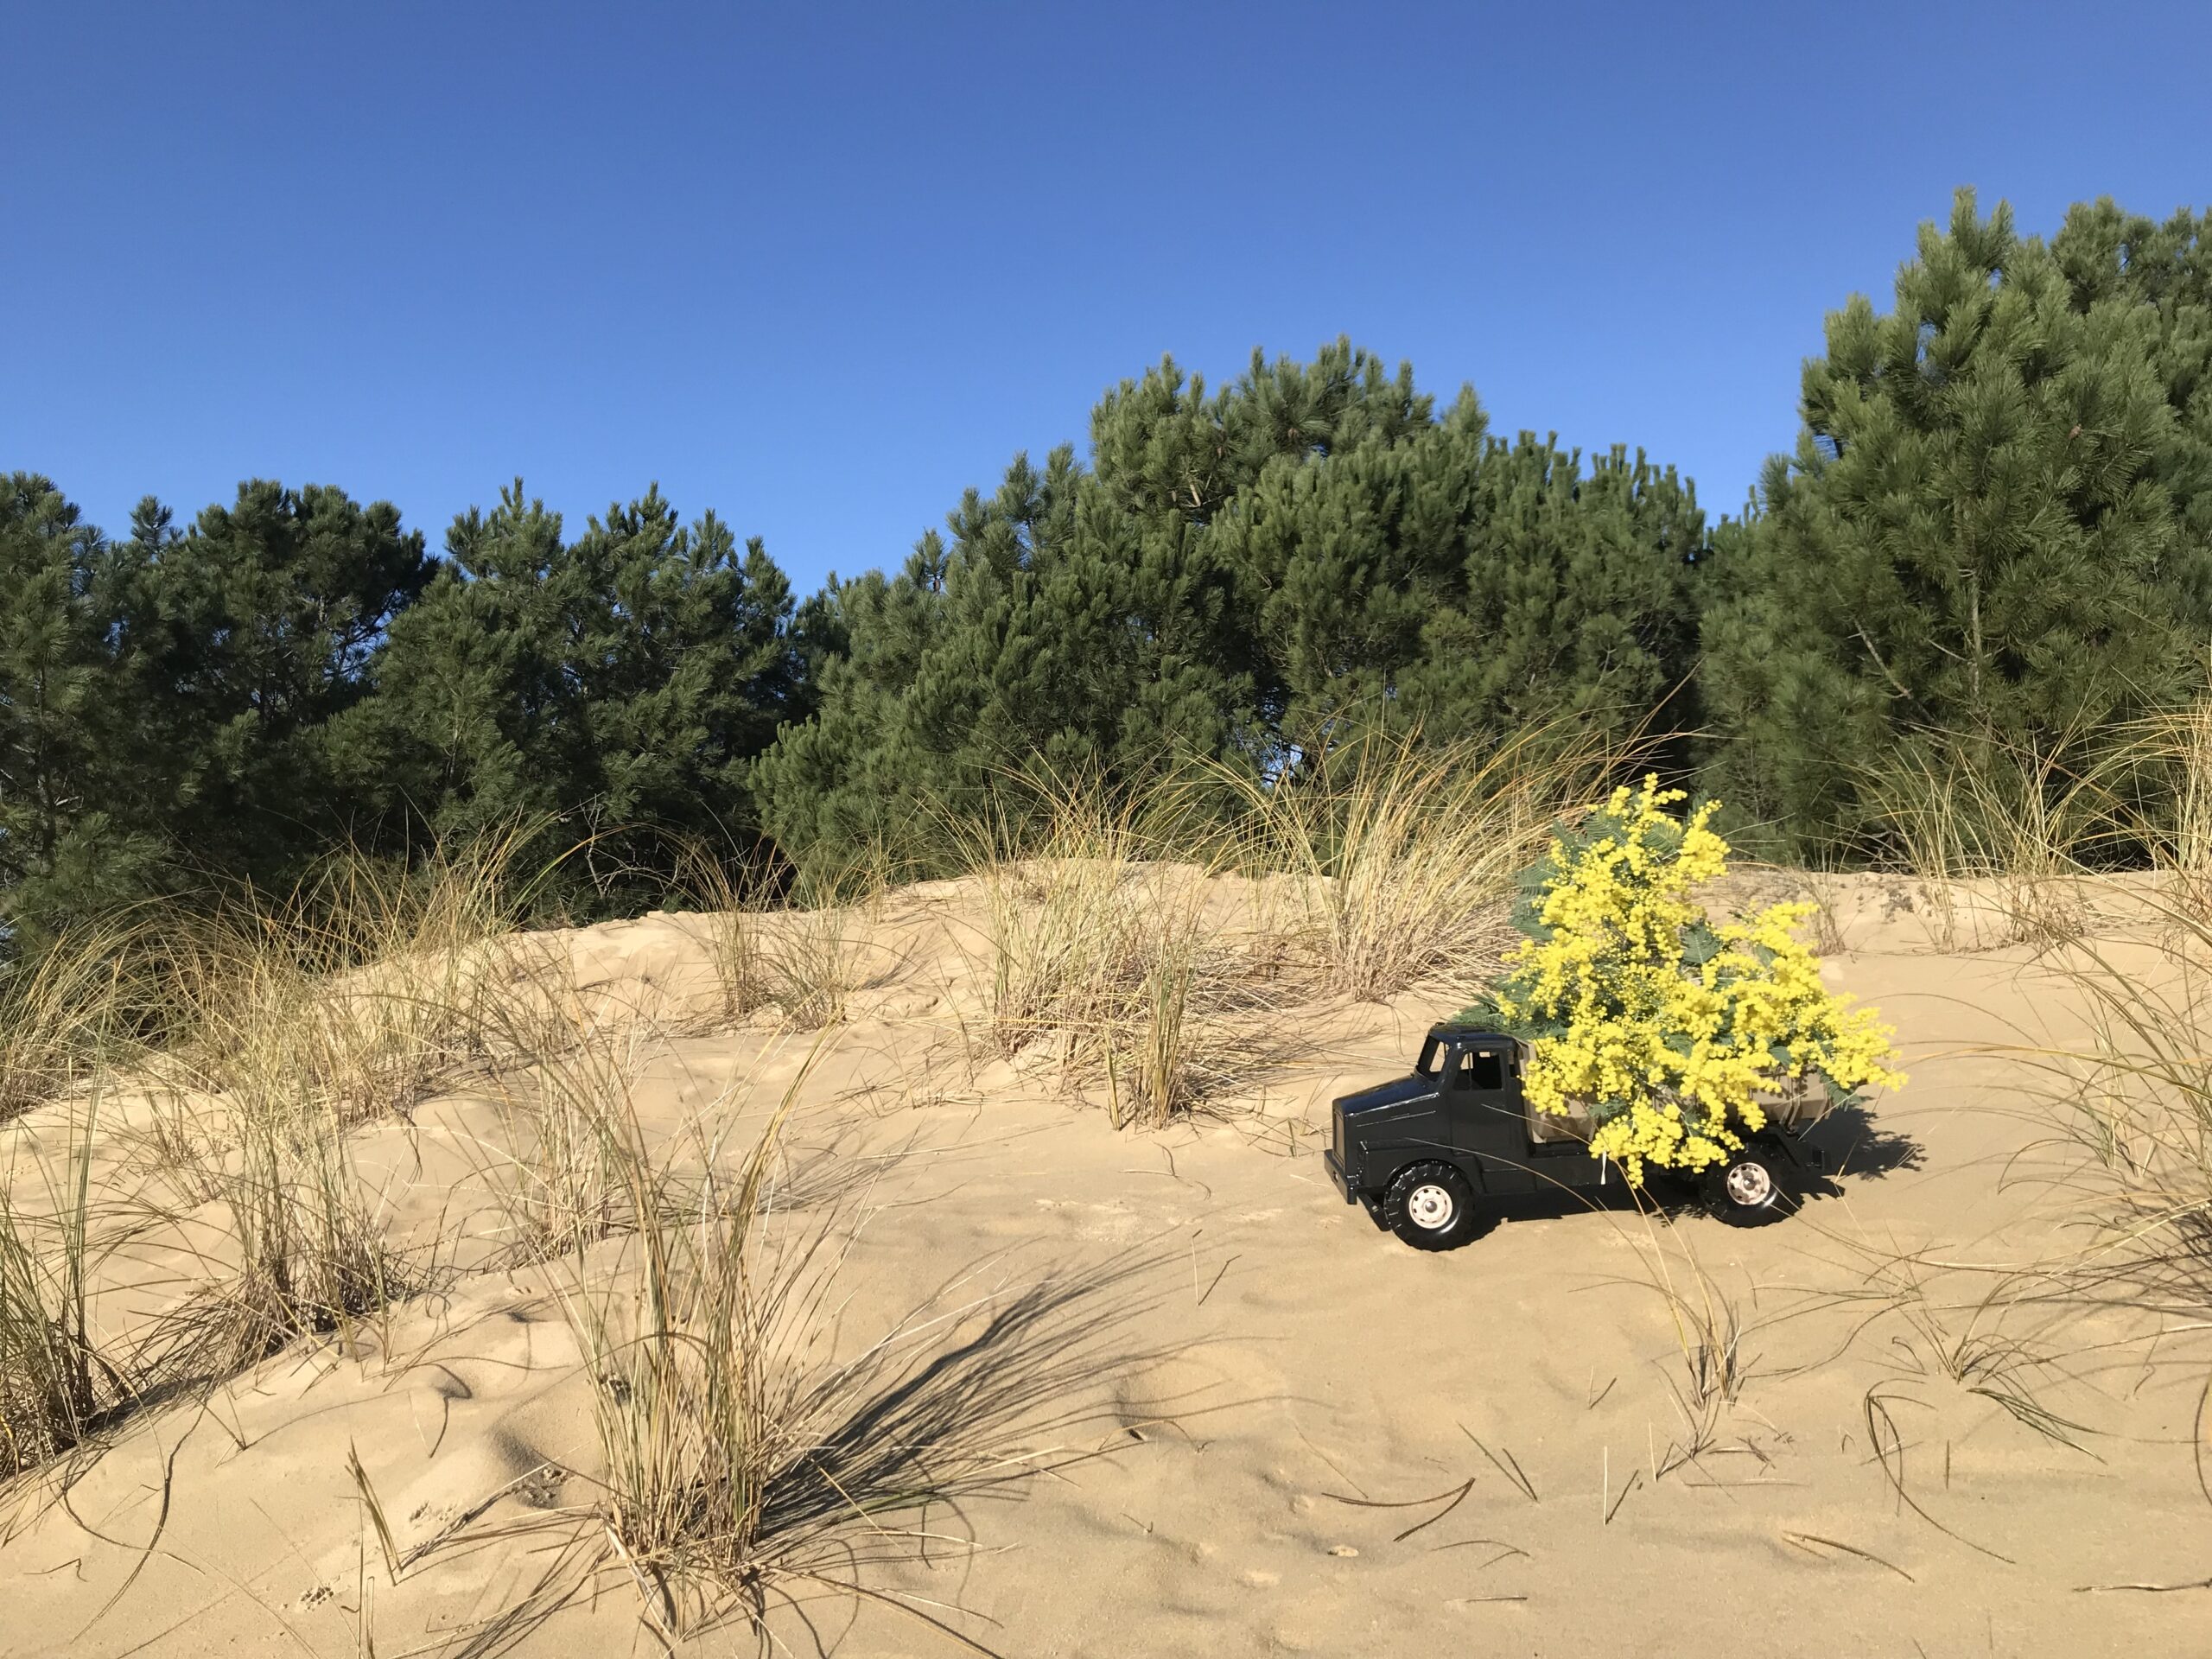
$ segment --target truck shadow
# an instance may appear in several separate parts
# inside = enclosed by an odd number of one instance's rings
[[[1896,1171],[1915,1171],[1925,1166],[1925,1147],[1910,1135],[1881,1127],[1864,1107],[1855,1103],[1833,1109],[1800,1134],[1802,1141],[1821,1154],[1826,1173],[1799,1170],[1792,1186],[1803,1204],[1845,1196],[1849,1179],[1881,1179]],[[1551,1185],[1527,1194],[1485,1194],[1481,1202],[1482,1218],[1467,1242],[1484,1237],[1504,1222],[1558,1219],[1599,1211],[1630,1212],[1639,1209],[1669,1218],[1700,1213],[1704,1208],[1694,1183],[1653,1171],[1641,1192],[1620,1179],[1599,1186]]]
[[[1878,1179],[1897,1171],[1916,1171],[1925,1166],[1925,1150],[1920,1141],[1907,1135],[1883,1127],[1863,1104],[1853,1103],[1832,1109],[1801,1133],[1801,1140],[1821,1153],[1830,1176]]]

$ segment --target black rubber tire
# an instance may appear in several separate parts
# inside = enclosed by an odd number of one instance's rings
[[[1468,1241],[1477,1227],[1476,1194],[1469,1180],[1457,1167],[1443,1162],[1422,1162],[1408,1166],[1394,1175],[1383,1196],[1382,1208],[1384,1223],[1403,1242],[1417,1249],[1433,1251],[1451,1249]],[[1441,1204],[1441,1220],[1431,1221],[1427,1218],[1438,1215]]]
[[[1761,1226],[1785,1217],[1796,1211],[1801,1199],[1792,1179],[1792,1166],[1784,1154],[1755,1142],[1730,1156],[1725,1162],[1709,1166],[1700,1182],[1700,1198],[1708,1214],[1726,1224],[1741,1227]]]

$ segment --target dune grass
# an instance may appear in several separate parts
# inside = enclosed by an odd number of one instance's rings
[[[391,1306],[423,1287],[426,1277],[415,1258],[387,1242],[383,1195],[369,1189],[348,1150],[343,1125],[325,1106],[301,1103],[278,1072],[232,1090],[219,1132],[208,1135],[193,1180],[219,1205],[229,1249],[204,1257],[207,1287],[177,1316],[175,1332],[190,1352],[181,1361],[194,1376],[221,1376],[253,1363],[297,1338],[336,1334],[352,1345],[361,1328],[380,1323]]]
[[[159,1009],[146,969],[143,923],[123,920],[65,931],[35,962],[16,968],[0,992],[0,1067],[9,1109],[0,1109],[0,1486],[52,1467],[67,1468],[135,1403],[151,1377],[161,1342],[114,1336],[96,1327],[92,1310],[93,1274],[135,1223],[126,1198],[94,1179],[116,1070],[143,1059],[143,1033]]]
[[[1910,753],[1883,779],[1876,793],[1907,864],[1934,899],[1937,949],[2028,942],[2038,947],[2040,969],[2088,1014],[2086,1040],[2056,1046],[2012,1046],[2031,1094],[2067,1149],[2055,1179],[2091,1206],[2103,1233],[2075,1267],[2084,1281],[2120,1282],[2157,1303],[2200,1312],[2212,1308],[2212,702],[2158,715],[2111,734],[2095,754],[2076,741],[2039,750],[1960,740]],[[1993,937],[1967,938],[1960,910],[1974,902]],[[2005,1395],[2020,1357],[2008,1349],[1993,1399]],[[1997,1363],[1986,1347],[1974,1350],[1979,1376]],[[2094,915],[2101,896],[2111,913]]]
[[[21,1137],[11,1142],[0,1210],[4,1309],[10,1459],[19,1471],[56,1455],[156,1384],[194,1384],[230,1374],[298,1337],[353,1336],[424,1283],[423,1263],[387,1243],[385,1204],[353,1162],[347,1133],[365,1120],[406,1111],[442,1077],[481,1055],[486,1005],[513,992],[499,947],[512,926],[511,840],[494,840],[405,874],[341,854],[281,901],[234,893],[216,906],[67,937],[18,973],[6,1064],[22,1096],[48,1095],[78,1077],[92,1078],[66,1181]],[[176,1294],[134,1336],[128,1357],[105,1353],[86,1322],[87,1263],[126,1243],[166,1238],[190,1263]],[[138,1185],[94,1189],[90,1141],[104,1090],[141,1097],[151,1116],[123,1134],[138,1147]],[[22,1185],[34,1163],[43,1181]]]
[[[639,1230],[617,1272],[593,1253],[602,1230],[593,1214],[572,1213],[557,1294],[592,1378],[594,1423],[606,1468],[601,1482],[610,1533],[634,1572],[662,1590],[663,1620],[679,1634],[722,1592],[741,1590],[754,1567],[764,1505],[784,1421],[766,1369],[791,1271],[763,1266],[760,1233],[769,1164],[798,1085],[796,1079],[733,1174],[720,1160],[718,1111],[702,1117],[696,1167],[649,1145],[628,1089],[618,1084],[593,1102],[584,1127],[599,1142],[597,1160]]]
[[[2082,940],[2048,961],[2045,968],[2087,1006],[2089,1036],[2082,1045],[2025,1053],[2033,1090],[2071,1154],[2057,1179],[2092,1201],[2102,1224],[2099,1242],[2083,1254],[2082,1270],[2091,1280],[2121,1283],[2146,1303],[2201,1316],[2212,1313],[2212,918],[2177,890],[2142,899],[2142,908],[2160,927],[2158,940]]]
[[[92,1165],[101,1096],[96,1085],[69,1130],[69,1146],[58,1172],[40,1160],[44,1203],[33,1211],[20,1204],[16,1193],[22,1163],[38,1159],[16,1140],[0,1165],[0,1483],[67,1455],[85,1443],[100,1421],[125,1404],[134,1388],[130,1363],[111,1356],[89,1319],[89,1279],[94,1256]]]
[[[1094,786],[1074,785],[1053,789],[1040,826],[1001,809],[966,832],[967,868],[982,889],[988,948],[986,999],[991,1049],[1009,1057],[1046,1038],[1092,1041],[1106,1033],[1141,962],[1143,920],[1128,890],[1139,867],[1158,852],[1157,843],[1138,826],[1131,803]]]
[[[1270,779],[1209,766],[1123,791],[1082,779],[1011,779],[979,818],[950,826],[986,912],[979,968],[987,988],[983,1051],[995,1056],[1048,1056],[1067,1085],[1100,1093],[1116,1124],[1160,1125],[1265,1065],[1267,1011],[1313,995],[1382,1001],[1421,984],[1461,995],[1483,983],[1509,937],[1505,923],[1515,878],[1541,851],[1555,822],[1581,807],[1622,756],[1548,728],[1490,747],[1423,745],[1414,736],[1369,735]],[[1231,873],[1245,879],[1232,895],[1217,879]]]
[[[2134,728],[2131,747],[2139,757],[2140,768],[2158,779],[2164,809],[2152,817],[2144,836],[2152,868],[2168,876],[2174,904],[2193,917],[2212,918],[2212,697],[2147,719]]]
[[[839,1358],[840,1274],[868,1217],[844,1199],[812,1216],[796,1209],[781,1145],[803,1087],[835,1035],[820,1031],[769,1039],[761,1060],[806,1044],[792,1074],[763,1106],[751,1072],[675,1123],[649,1128],[634,1095],[635,1066],[601,1067],[571,1101],[626,1226],[610,1230],[587,1208],[570,1211],[549,1256],[556,1298],[592,1383],[591,1410],[599,1462],[586,1508],[607,1538],[605,1566],[636,1588],[646,1624],[672,1645],[735,1621],[766,1641],[771,1611],[823,1590],[882,1600],[970,1647],[936,1611],[870,1589],[858,1576],[868,1562],[966,1551],[959,1535],[915,1522],[918,1512],[994,1491],[1094,1450],[1053,1438],[1093,1419],[1103,1339],[1144,1305],[1126,1293],[1150,1264],[1125,1260],[1100,1276],[978,1288],[963,1274],[873,1343]],[[531,1072],[558,1071],[565,1057],[545,1056]],[[518,1219],[541,1224],[534,1205]]]
[[[99,1069],[134,1052],[136,1033],[143,1018],[143,923],[127,918],[68,928],[28,961],[0,966],[0,1124],[93,1076]]]
[[[658,1035],[650,1024],[631,1018],[595,1019],[576,997],[565,957],[540,983],[560,988],[498,1025],[497,1059],[486,1079],[505,1137],[487,1176],[505,1211],[510,1243],[505,1256],[517,1262],[543,1261],[584,1248],[635,1223],[607,1128],[613,1102],[626,1101]]]
[[[1222,919],[1208,913],[1215,868],[1201,861],[1209,852],[1186,832],[1185,799],[1177,788],[1132,794],[1081,781],[1054,780],[1014,810],[1003,806],[963,832],[967,868],[982,892],[987,1052],[1001,1058],[1043,1053],[1070,1087],[1102,1086],[1112,1122],[1159,1125],[1191,1106],[1233,1067],[1241,1037],[1232,1013],[1254,1002],[1252,965],[1217,938]]]
[[[703,941],[721,997],[721,1020],[738,1022],[766,1009],[785,1023],[810,1030],[843,1021],[849,996],[868,981],[872,926],[890,880],[886,861],[874,854],[832,871],[803,870],[782,890],[753,861],[728,860],[709,847],[694,843],[680,858],[677,893],[703,908]]]
[[[177,929],[164,947],[171,1071],[194,1087],[217,1093],[250,1092],[275,1078],[323,1104],[345,1125],[407,1110],[441,1078],[482,1054],[486,1017],[509,1001],[518,965],[505,949],[524,899],[512,864],[521,841],[505,836],[454,852],[442,850],[410,874],[340,852],[296,891],[274,901],[245,891]]]
[[[868,982],[868,959],[871,947],[866,903],[880,893],[857,899],[832,886],[804,881],[789,907],[759,926],[756,950],[763,999],[787,1022],[802,1029],[817,1029],[842,1023],[846,1019],[849,995]]]
[[[2128,811],[2122,790],[2131,753],[2126,747],[2093,754],[2081,742],[2062,740],[2044,747],[2020,746],[1956,734],[1904,750],[1867,781],[1878,822],[1929,902],[1931,940],[1946,950],[2023,943],[2053,945],[2076,937],[2087,924],[2085,874],[2126,855],[2128,841],[2145,829],[2139,814]]]
[[[768,983],[757,912],[768,895],[769,885],[753,861],[727,859],[714,845],[694,842],[678,849],[677,889],[688,903],[697,907],[703,919],[702,940],[720,996],[719,1021],[742,1021],[769,1003]]]
[[[175,1314],[172,1364],[211,1376],[249,1363],[296,1338],[354,1334],[425,1283],[426,1265],[387,1243],[387,1196],[370,1187],[350,1154],[350,1131],[375,1119],[398,1119],[458,1071],[480,1064],[505,1040],[538,1047],[546,999],[532,953],[512,932],[519,899],[512,861],[524,837],[514,834],[435,855],[409,873],[339,854],[298,890],[276,901],[244,893],[179,925],[161,946],[166,1044],[150,1065],[156,1170],[178,1207],[219,1215],[220,1247],[201,1252],[202,1286]]]
[[[1967,732],[1930,733],[1863,779],[1878,839],[1878,858],[1917,876],[1930,903],[1933,943],[1943,950],[2020,943],[2061,945],[2088,926],[2094,891],[2087,876],[2152,872],[2176,906],[2212,916],[2212,698],[2095,733],[2063,733],[2043,743],[2015,743]]]
[[[1382,1001],[1422,982],[1443,983],[1456,992],[1478,988],[1503,937],[1501,925],[1516,876],[1541,854],[1559,817],[1583,806],[1628,757],[1547,727],[1492,745],[1424,745],[1415,735],[1366,737],[1269,780],[1224,773],[1241,798],[1240,863],[1289,877],[1298,898],[1298,943],[1318,962],[1327,989],[1360,1001]]]

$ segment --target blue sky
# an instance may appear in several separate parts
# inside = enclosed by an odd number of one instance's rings
[[[1625,441],[1690,472],[1709,511],[1736,507],[1765,454],[1793,442],[1798,366],[1850,291],[1885,296],[1920,220],[1945,214],[1955,184],[2012,200],[2024,229],[2054,229],[2068,201],[2104,194],[2155,214],[2212,200],[2212,5],[120,5],[20,0],[8,10],[0,130],[0,467],[46,471],[111,531],[148,490],[188,515],[254,474],[391,499],[431,537],[517,473],[581,530],[584,516],[656,480],[689,515],[711,505],[810,588],[826,572],[895,564],[970,483],[990,486],[1014,451],[1082,439],[1098,391],[1168,353],[1215,379],[1237,372],[1255,346],[1301,355],[1340,333],[1415,371],[1440,400],[1471,381],[1500,430],[1548,429],[1587,449]]]

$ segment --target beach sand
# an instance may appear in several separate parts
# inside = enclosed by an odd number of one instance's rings
[[[2212,1347],[2189,1320],[2059,1292],[2089,1236],[2050,1121],[2007,1046],[2078,1043],[2082,1016],[2021,944],[1961,949],[1901,880],[1834,882],[1829,982],[1876,1004],[1898,1029],[1910,1086],[1813,1132],[1839,1175],[1792,1219],[1756,1230],[1569,1198],[1522,1206],[1456,1252],[1408,1249],[1330,1188],[1319,1158],[1332,1096],[1403,1071],[1443,994],[1361,1005],[1317,995],[1243,1014],[1243,1070],[1172,1128],[1115,1131],[1097,1079],[1071,1090],[1046,1059],[998,1057],[982,1041],[981,900],[960,883],[894,891],[866,921],[866,983],[825,1032],[715,1023],[702,918],[665,914],[552,936],[602,1023],[632,1022],[623,1060],[639,1118],[680,1164],[706,1116],[740,1154],[788,1095],[761,1249],[771,1264],[816,1248],[771,1366],[809,1395],[800,1439],[842,1447],[850,1501],[779,1517],[792,1541],[761,1585],[775,1651],[883,1658],[982,1649],[1007,1656],[1534,1655],[2182,1655],[2212,1652],[2212,1509],[2196,1435]],[[354,1131],[354,1161],[391,1235],[435,1255],[442,1281],[370,1328],[285,1348],[200,1401],[148,1402],[57,1500],[35,1482],[16,1492],[0,1561],[0,1654],[652,1654],[683,1612],[623,1561],[601,1519],[593,1390],[559,1292],[626,1283],[635,1242],[611,1237],[582,1261],[519,1261],[487,1181],[504,1143],[495,1090],[465,1075],[438,1096]],[[222,1249],[219,1217],[192,1214],[107,1262],[96,1307],[108,1329],[149,1320]],[[102,1098],[96,1179],[120,1190],[137,1178],[147,1103],[118,1086]],[[13,1128],[22,1194],[88,1107],[84,1096],[48,1103]],[[751,1651],[743,1619],[679,1643],[684,1652]],[[944,1482],[927,1508],[898,1506],[923,1468]],[[391,1532],[395,1576],[365,1492]]]

